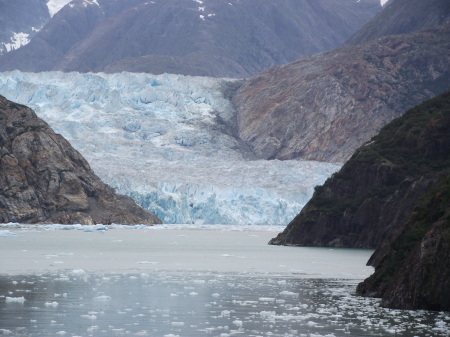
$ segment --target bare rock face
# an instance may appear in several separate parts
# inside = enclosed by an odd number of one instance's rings
[[[349,46],[298,60],[289,64],[271,68],[250,79],[238,90],[233,100],[238,112],[238,134],[243,141],[247,142],[259,158],[270,159],[301,159],[342,162],[348,159],[356,149],[378,132],[383,126],[410,108],[446,90],[450,85],[450,24],[406,35],[391,36],[356,46]]]
[[[130,198],[116,194],[113,189],[102,182],[93,172],[86,161],[62,136],[55,134],[45,122],[38,118],[32,110],[24,106],[13,103],[0,96],[0,222],[43,223],[71,223],[94,224],[98,223],[145,224],[149,225],[161,222],[157,217],[136,205]]]
[[[315,191],[314,195],[301,212],[277,237],[271,240],[270,244],[314,246],[377,248],[368,263],[375,267],[375,273],[357,288],[360,295],[382,297],[382,305],[392,308],[450,310],[450,109],[450,90],[410,110],[384,127],[372,141],[362,146],[342,168]]]

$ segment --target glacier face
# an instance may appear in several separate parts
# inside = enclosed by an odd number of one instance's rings
[[[69,140],[73,146],[83,154],[98,175],[121,193],[129,195],[139,204],[158,215],[164,223],[286,225],[300,210],[312,195],[313,189],[339,168],[339,164],[304,161],[276,161],[250,160],[240,142],[233,136],[232,127],[234,123],[235,113],[229,100],[224,98],[222,91],[229,81],[218,79],[164,74],[160,75],[130,73],[110,74],[91,74],[50,72],[42,73],[25,73],[14,71],[0,74],[0,94],[11,100],[29,106],[55,130]]]

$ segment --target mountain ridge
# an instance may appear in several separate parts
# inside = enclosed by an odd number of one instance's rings
[[[181,74],[220,77],[245,77],[253,75],[270,66],[292,61],[303,56],[330,49],[342,44],[348,37],[382,9],[378,0],[366,0],[362,1],[344,0],[338,4],[331,0],[263,2],[255,0],[225,2],[218,0],[211,0],[202,2],[181,0],[117,0],[113,2],[104,0],[92,1],[74,0],[58,12],[27,46],[0,57],[0,71],[18,70],[35,72],[55,70],[91,72],[105,71],[109,72],[140,71],[159,73],[174,71]]]
[[[445,0],[431,0],[427,1],[415,0],[393,0],[386,5],[383,10],[347,40],[345,44],[352,45],[356,45],[389,35],[393,35],[406,34],[444,24],[450,23],[450,3]]]
[[[258,158],[269,159],[302,159],[335,162],[344,162],[356,149],[380,130],[382,126],[416,104],[441,93],[450,87],[450,23],[405,35],[389,36],[357,46],[347,46],[298,60],[288,64],[270,68],[247,80],[234,96],[233,101],[238,112],[238,136],[252,148]]]

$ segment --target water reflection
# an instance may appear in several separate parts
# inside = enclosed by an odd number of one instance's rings
[[[67,273],[15,276],[0,276],[0,335],[5,334],[17,336],[177,336],[302,336],[306,337],[329,336],[449,336],[450,314],[421,311],[388,310],[378,307],[378,300],[353,296],[356,281],[341,280],[303,279],[281,274],[256,275],[241,273],[190,272],[158,271],[151,274],[89,274],[80,269]]]

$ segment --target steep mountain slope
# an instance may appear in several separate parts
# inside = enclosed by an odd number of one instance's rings
[[[444,25],[406,35],[391,36],[356,46],[349,46],[298,60],[289,64],[271,68],[248,80],[238,91],[233,100],[238,112],[238,133],[241,139],[249,144],[259,158],[276,159],[303,159],[329,161],[345,161],[362,144],[379,131],[381,127],[411,107],[442,92],[450,87],[450,25]]]
[[[75,0],[58,11],[38,34],[25,46],[17,50],[15,50],[0,57],[0,69],[20,69],[26,71],[44,71],[51,70],[56,63],[60,61],[73,45],[84,39],[91,31],[94,27],[105,19],[114,15],[121,11],[128,6],[133,6],[144,1],[142,0],[116,0],[112,1],[104,0],[101,9],[96,1],[92,0]]]
[[[152,224],[160,222],[157,217],[139,207],[128,197],[117,195],[113,189],[103,183],[93,172],[85,160],[62,136],[55,134],[45,122],[39,119],[31,109],[7,100],[0,95],[0,222],[45,223],[74,223],[93,224],[97,223]]]
[[[0,0],[0,55],[20,47],[28,43],[46,23],[51,19],[47,5],[47,0],[16,0],[12,1],[8,0]]]
[[[450,270],[449,266],[450,240],[449,196],[450,162],[450,90],[443,94],[412,109],[383,128],[379,134],[357,151],[347,163],[322,186],[317,188],[312,198],[297,217],[275,238],[271,240],[271,244],[347,247],[378,247],[368,263],[376,267],[376,273],[357,290],[362,294],[384,296],[383,304],[390,307],[450,310]]]
[[[431,27],[450,23],[450,2],[447,0],[393,0],[376,16],[350,38],[345,44],[356,45],[385,36],[411,33],[420,30]]]
[[[284,0],[280,1],[236,0],[225,1],[219,0],[115,0],[75,0],[56,14],[45,28],[26,48],[0,58],[0,70],[44,71],[51,70],[94,72],[103,71],[111,72],[130,71],[158,73],[169,72],[191,75],[223,77],[245,77],[256,73],[272,65],[290,62],[300,57],[337,47],[382,9],[378,0],[357,1],[353,0]]]

